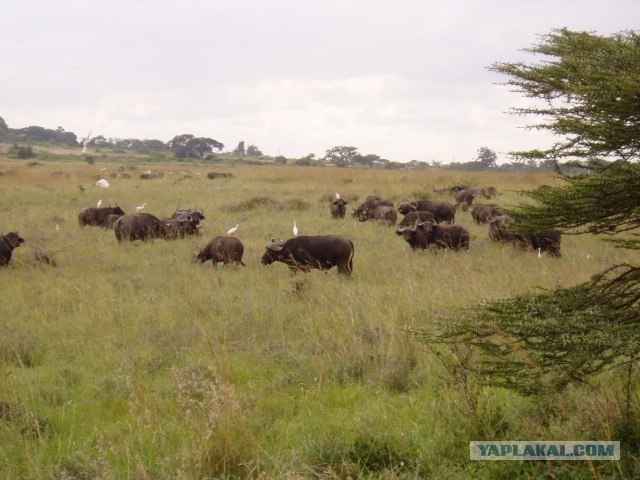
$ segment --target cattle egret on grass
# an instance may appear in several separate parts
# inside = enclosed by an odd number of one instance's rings
[[[341,198],[339,193],[336,193],[336,199],[339,200]]]
[[[56,231],[60,231],[60,227],[59,224],[56,224],[55,229],[56,227]]]
[[[294,236],[298,237],[298,228],[296,224],[296,222],[294,219],[293,232]]]
[[[102,199],[99,199],[97,203],[97,207],[100,207],[102,203]]]
[[[235,224],[237,225],[228,230],[227,234],[230,235],[234,234],[237,230],[239,226],[239,224]]]
[[[110,185],[108,181],[104,179],[101,179],[96,182],[96,186],[98,186],[102,188],[108,188]]]
[[[147,174],[151,174],[151,170],[149,169],[143,172],[143,173]]]
[[[537,251],[537,257],[541,259],[542,258],[541,249],[542,248],[538,248]]]
[[[139,212],[140,212],[145,208],[146,204],[147,203],[143,203],[143,205],[139,206],[136,207],[136,211]]]

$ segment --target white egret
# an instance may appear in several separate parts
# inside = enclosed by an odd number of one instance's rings
[[[541,249],[542,248],[538,248],[537,251],[537,257],[541,259],[542,258]]]
[[[97,203],[97,207],[99,208],[102,204],[102,199],[99,199]]]
[[[140,212],[146,207],[146,203],[143,203],[143,205],[139,206],[136,207],[136,211],[139,212]]]
[[[107,188],[110,186],[109,182],[105,179],[101,179],[96,182],[96,186],[98,186],[102,188]]]
[[[237,230],[239,226],[239,224],[235,224],[237,225],[228,230],[227,234],[230,235],[234,234]]]
[[[336,193],[336,199],[339,200],[341,198],[339,193]]]
[[[299,232],[298,228],[296,224],[296,222],[294,219],[293,232],[294,236],[296,236],[297,237]]]

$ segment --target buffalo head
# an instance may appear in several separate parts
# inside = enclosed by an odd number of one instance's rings
[[[261,259],[261,263],[264,265],[269,265],[274,262],[279,260],[282,251],[284,246],[284,240],[277,241],[273,238],[266,246],[266,250]]]

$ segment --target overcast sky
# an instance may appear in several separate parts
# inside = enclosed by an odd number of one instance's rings
[[[480,1],[378,0],[2,0],[0,11],[0,115],[12,129],[35,125],[51,128],[62,127],[83,138],[87,133],[120,138],[152,138],[166,141],[183,132],[213,138],[232,151],[241,140],[259,147],[265,154],[298,157],[312,153],[321,158],[330,147],[345,145],[395,161],[473,161],[480,147],[492,148],[504,162],[508,151],[549,145],[551,139],[522,128],[528,121],[506,113],[509,108],[526,100],[496,83],[507,79],[486,69],[495,62],[522,60],[536,61],[521,50],[539,42],[539,36],[561,27],[607,35],[640,26],[640,0],[484,0]]]

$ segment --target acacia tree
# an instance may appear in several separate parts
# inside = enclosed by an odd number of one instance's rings
[[[325,154],[325,159],[328,163],[332,163],[339,167],[347,167],[353,164],[359,156],[357,147],[343,146],[336,146],[332,148],[327,150]]]
[[[567,234],[603,233],[620,248],[640,249],[640,240],[630,231],[640,226],[640,83],[640,34],[626,31],[609,37],[563,29],[553,31],[529,52],[544,57],[541,63],[497,63],[490,68],[511,78],[505,83],[529,98],[543,101],[537,106],[514,109],[514,113],[542,119],[531,127],[549,130],[558,135],[559,141],[548,149],[511,153],[521,158],[553,160],[563,183],[556,187],[544,186],[526,194],[534,201],[514,208],[510,212],[521,220],[519,228],[538,230],[558,229]],[[455,318],[444,318],[436,330],[423,330],[417,333],[428,343],[463,344],[477,347],[482,357],[475,367],[491,384],[509,388],[528,395],[561,391],[568,384],[586,382],[590,376],[608,369],[624,368],[626,383],[626,418],[632,424],[632,381],[635,367],[640,357],[640,268],[636,264],[613,265],[589,281],[572,287],[490,302],[464,309]],[[562,174],[560,159],[584,169],[584,173],[571,176]]]
[[[487,147],[481,147],[478,151],[477,156],[477,160],[481,163],[484,168],[496,168],[497,155],[495,152]]]
[[[182,134],[175,137],[167,143],[167,146],[172,149],[178,158],[185,158],[190,157],[199,158],[203,158],[204,154],[213,152],[214,149],[221,150],[225,147],[223,144],[211,138],[203,137],[196,137],[191,134]]]

